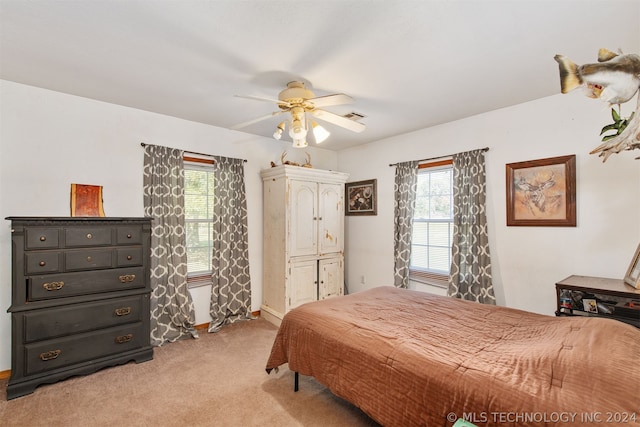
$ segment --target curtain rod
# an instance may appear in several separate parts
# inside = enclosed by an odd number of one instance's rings
[[[184,150],[182,150],[186,153],[203,156],[211,157],[215,157],[214,155],[196,152]],[[141,141],[141,146],[144,147],[147,145],[146,143],[142,142]],[[247,163],[249,161],[246,159],[242,159],[244,163]]]
[[[418,160],[418,162],[423,162],[427,161],[436,160],[444,158],[453,156],[453,154],[449,154],[451,155],[446,155],[435,157],[423,159]],[[489,151],[489,147],[485,147],[481,149],[484,152]],[[397,162],[399,163],[389,164],[389,166],[397,166],[397,165],[402,162]]]

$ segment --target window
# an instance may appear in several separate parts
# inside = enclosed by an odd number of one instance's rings
[[[412,236],[412,252],[410,264],[410,279],[446,287],[451,263],[451,249],[453,229],[453,169],[451,160],[444,161],[421,165],[418,174],[416,198]]]
[[[210,275],[212,270],[211,264],[213,243],[213,219],[214,197],[214,177],[213,162],[209,160],[193,159],[198,162],[184,162],[185,184],[185,218],[187,253],[187,265],[189,281],[192,282]]]

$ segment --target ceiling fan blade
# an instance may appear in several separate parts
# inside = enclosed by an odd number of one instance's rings
[[[290,103],[286,102],[280,100],[262,97],[253,96],[235,95],[235,97],[261,101],[265,102],[274,103],[279,106],[282,105],[288,107],[290,107]]]
[[[287,111],[276,111],[264,116],[259,117],[255,119],[248,121],[235,125],[230,128],[232,130],[236,130],[240,129],[269,118],[285,113]]]
[[[319,97],[309,99],[308,101],[313,103],[315,107],[319,108],[328,106],[348,104],[354,103],[354,99],[346,94],[335,94]]]
[[[327,111],[318,109],[315,109],[310,112],[313,116],[319,119],[342,127],[355,132],[361,132],[365,130],[366,126],[363,124],[358,122],[338,115]]]

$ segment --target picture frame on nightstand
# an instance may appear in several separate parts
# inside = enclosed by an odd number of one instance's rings
[[[624,278],[624,282],[640,290],[640,244],[639,244],[632,259]]]

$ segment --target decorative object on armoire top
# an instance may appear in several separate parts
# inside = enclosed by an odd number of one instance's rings
[[[377,215],[377,180],[375,179],[348,183],[345,184],[345,198],[346,202],[345,215]]]
[[[640,244],[639,244],[632,259],[624,278],[624,282],[640,290]]]
[[[71,217],[105,217],[105,213],[103,207],[103,198],[102,194],[103,186],[95,185],[77,184],[73,183],[71,185],[70,199]]]
[[[601,48],[598,53],[598,63],[578,65],[562,55],[555,55],[554,59],[559,63],[559,67],[561,83],[561,92],[566,93],[578,87],[585,87],[587,97],[598,98],[612,105],[619,105],[628,101],[640,90],[640,56],[633,54],[620,54]],[[598,152],[604,163],[610,155],[626,150],[640,149],[640,93],[638,97],[636,111],[627,118],[622,119],[617,111],[611,110],[615,122],[602,128],[601,135],[611,130],[616,130],[615,134],[605,135],[602,139],[603,143],[591,151],[590,155]]]
[[[261,97],[235,95],[239,97],[255,100],[275,103],[280,110],[258,118],[234,126],[230,129],[237,130],[284,113],[290,113],[290,118],[278,124],[273,135],[275,139],[280,140],[288,124],[289,127],[288,135],[292,138],[294,148],[303,148],[308,146],[307,137],[310,129],[316,144],[323,142],[331,133],[308,117],[307,114],[316,118],[355,132],[361,132],[365,129],[365,125],[356,121],[350,117],[363,118],[361,114],[352,114],[351,117],[343,116],[321,109],[321,107],[333,106],[354,103],[353,98],[342,93],[316,97],[314,93],[305,87],[305,83],[300,81],[292,81],[287,84],[287,88],[280,92],[277,100]]]
[[[311,157],[309,153],[305,151],[306,162],[301,164],[296,162],[285,160],[286,156],[287,156],[287,152],[286,151],[281,154],[281,165],[299,166],[302,167],[309,168],[313,168],[313,167],[311,163]],[[276,167],[278,166],[275,162],[271,161],[270,164],[271,167]]]
[[[568,155],[556,157],[506,164],[506,184],[507,226],[576,226],[576,155]]]

